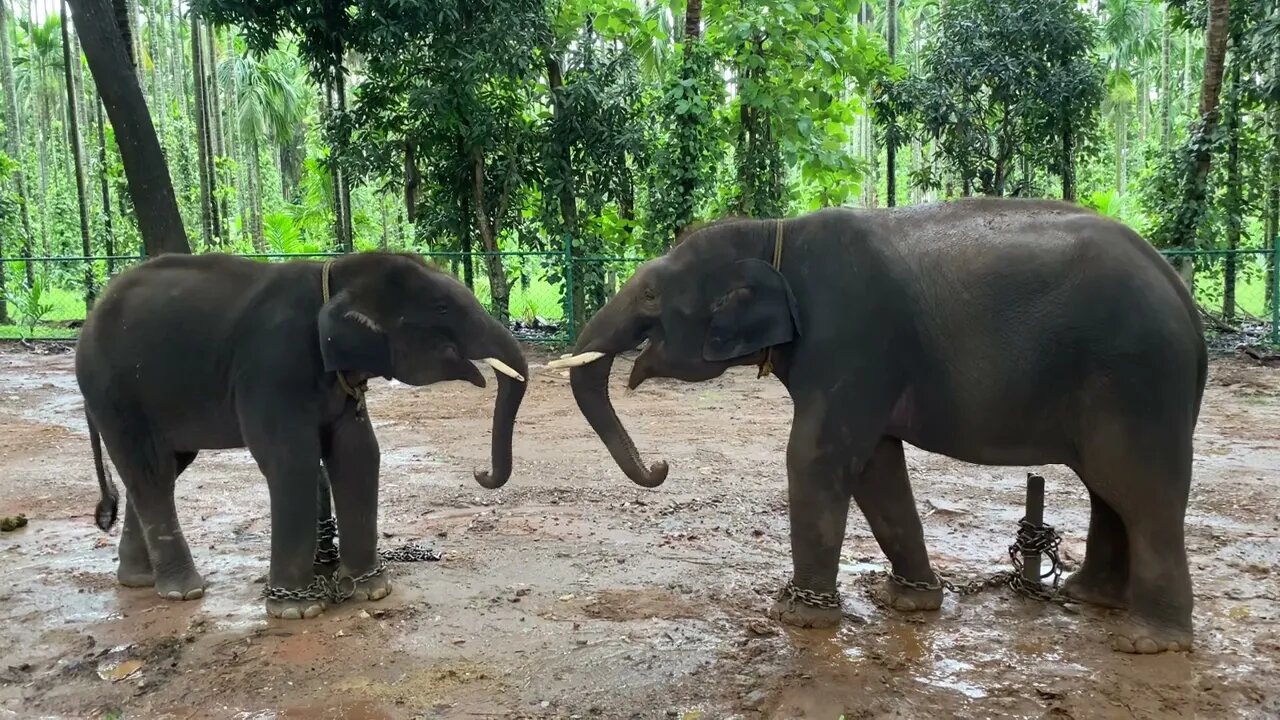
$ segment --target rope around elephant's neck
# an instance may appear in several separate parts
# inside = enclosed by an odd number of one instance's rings
[[[337,371],[336,375],[339,385],[344,392],[356,400],[359,405],[363,407],[364,399],[364,394],[363,389],[356,389],[350,385],[341,371]],[[331,269],[335,261],[332,259],[327,259],[322,266],[322,302],[327,304],[330,299],[330,283]]]
[[[773,268],[780,272],[783,243],[783,221],[781,218],[776,221],[776,233],[774,245],[773,260]],[[774,369],[772,361],[772,346],[765,348],[765,354],[764,358],[760,364],[757,377],[762,378],[772,373]]]

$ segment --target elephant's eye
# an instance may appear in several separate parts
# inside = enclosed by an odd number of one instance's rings
[[[437,301],[433,307],[434,312],[440,315],[444,315],[448,313],[449,308],[447,303],[443,301]]]

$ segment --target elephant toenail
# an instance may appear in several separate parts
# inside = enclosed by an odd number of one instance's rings
[[[283,611],[280,616],[283,619],[293,620],[300,619],[299,611],[295,608],[288,608]]]
[[[1149,654],[1157,652],[1159,649],[1155,642],[1149,638],[1140,638],[1135,644],[1137,651],[1144,654]]]
[[[312,605],[307,608],[303,613],[303,617],[309,619],[316,617],[321,614],[322,610],[318,605]]]

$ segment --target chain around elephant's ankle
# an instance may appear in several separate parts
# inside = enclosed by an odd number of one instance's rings
[[[821,608],[840,609],[842,605],[840,592],[822,592],[797,587],[792,580],[788,580],[779,593],[778,599],[786,599],[798,602],[804,605]]]
[[[944,586],[943,580],[935,573],[933,582],[917,581],[909,580],[895,573],[890,572],[889,577],[896,584],[905,588],[927,592],[941,590]]]
[[[332,590],[331,580],[322,576],[316,576],[308,586],[298,590],[268,585],[264,585],[261,595],[266,599],[279,602],[296,602],[312,600],[331,600]]]

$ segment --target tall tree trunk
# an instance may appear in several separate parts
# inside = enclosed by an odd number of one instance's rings
[[[9,43],[8,14],[7,3],[0,1],[0,74],[0,90],[4,94],[5,150],[14,162],[12,174],[15,193],[17,197],[24,241],[20,254],[30,259],[34,253],[34,239],[28,206],[29,199],[22,157],[20,117],[17,108],[16,82],[14,76],[12,57]],[[25,263],[25,272],[28,288],[34,283],[34,263],[29,259]],[[7,316],[7,304],[0,300],[0,322]],[[0,285],[0,292],[5,289]],[[1,283],[4,275],[0,275]]]
[[[91,311],[96,297],[96,291],[92,260],[89,259],[92,254],[92,246],[89,213],[89,201],[87,192],[77,99],[73,77],[73,64],[66,6],[64,2],[60,2],[60,14],[64,69],[64,79],[66,87],[68,114],[68,140],[73,155],[81,237],[81,247],[84,259],[84,286],[86,309]]]
[[[1167,155],[1170,150],[1172,125],[1171,114],[1171,93],[1172,89],[1171,74],[1171,23],[1166,9],[1162,15],[1161,85],[1160,92],[1161,138],[1162,153]]]
[[[101,98],[95,104],[96,121],[98,135],[99,153],[99,167],[100,189],[102,206],[105,252],[107,256],[107,273],[109,278],[115,274],[116,264],[115,257],[117,253],[115,242],[112,213],[111,209],[107,149],[104,119]]]
[[[1240,162],[1240,59],[1233,56],[1226,114],[1226,127],[1228,143],[1227,164],[1227,182],[1225,204],[1227,223],[1227,254],[1224,264],[1224,287],[1222,313],[1224,320],[1229,323],[1235,319],[1236,309],[1237,258],[1233,253],[1239,248],[1242,231],[1243,201],[1241,187],[1243,183]]]
[[[49,196],[48,141],[47,135],[51,126],[51,114],[46,90],[47,84],[43,63],[38,73],[39,87],[37,91],[40,103],[37,129],[38,149],[38,162],[40,178],[40,191],[37,203],[40,219],[40,227],[41,251],[45,257],[50,256],[48,197]]]
[[[891,139],[886,139],[886,207],[896,207],[897,192],[896,173],[896,157],[897,143]],[[888,56],[891,63],[896,61],[898,7],[897,0],[886,0],[886,15]]]
[[[249,211],[252,236],[255,247],[265,253],[266,247],[263,225],[261,198],[262,193],[261,189],[260,144],[256,134],[250,134],[249,141],[249,156],[247,160],[249,198]]]
[[[348,252],[354,251],[353,216],[350,181],[346,169],[346,153],[344,147],[339,159],[339,186],[341,195],[343,212],[342,218],[343,226],[343,236]],[[337,107],[340,117],[346,117],[346,93],[345,70],[340,61],[335,71],[336,85]]]
[[[1273,251],[1277,248],[1277,237],[1280,233],[1280,103],[1271,103],[1267,111],[1269,128],[1271,136],[1266,162],[1266,194],[1267,198],[1266,223],[1266,242]],[[1267,266],[1266,281],[1266,300],[1268,309],[1274,309],[1276,304],[1280,299],[1276,294],[1276,274],[1280,269],[1280,255],[1273,254]],[[1272,77],[1280,77],[1280,44],[1275,44],[1271,61],[1271,69]],[[1280,332],[1280,329],[1273,329],[1273,333]]]
[[[1127,132],[1128,119],[1125,106],[1121,105],[1117,110],[1115,123],[1116,141],[1115,176],[1117,194],[1124,195],[1126,188],[1126,166]]]
[[[205,23],[204,27],[207,34],[209,60],[207,70],[206,98],[210,101],[208,119],[208,127],[211,133],[210,151],[211,155],[211,191],[216,192],[218,186],[226,184],[226,177],[219,177],[218,159],[228,157],[228,149],[226,143],[226,126],[221,107],[222,88],[219,83],[217,41],[217,35],[211,23]],[[228,192],[213,195],[217,210],[213,215],[215,234],[224,241],[230,239],[229,225],[230,221]]]
[[[694,40],[695,41],[701,37],[702,0],[688,0],[686,10],[684,30],[684,37],[686,41]]]
[[[213,189],[211,172],[210,139],[206,109],[203,57],[199,27],[200,22],[194,11],[190,16],[190,31],[195,105],[193,109],[197,137],[198,171],[200,190],[200,211],[202,230],[202,240],[205,247],[210,248],[215,245],[215,225],[213,220],[214,206],[212,198]]]
[[[334,233],[337,246],[341,251],[350,252],[351,248],[345,235],[346,222],[343,217],[344,212],[339,148],[330,147],[330,170],[332,185],[334,217]],[[325,92],[326,116],[331,120],[336,111],[335,91],[334,83],[330,82],[326,86]]]
[[[579,223],[574,171],[571,148],[567,140],[567,109],[563,101],[563,73],[559,57],[548,48],[544,51],[549,91],[552,100],[553,134],[560,138],[553,137],[553,146],[557,151],[558,156],[549,158],[558,168],[548,168],[548,176],[559,180],[558,198],[563,231],[572,244],[578,240]],[[586,321],[586,291],[585,284],[580,277],[578,282],[573,282],[570,303],[572,311],[574,327],[582,328]],[[574,272],[574,265],[571,258],[564,272]]]
[[[404,143],[404,204],[407,222],[411,226],[415,224],[417,217],[417,207],[418,195],[421,184],[421,174],[417,163],[416,146],[411,140],[406,139]]]
[[[167,166],[145,101],[109,0],[69,0],[85,55],[114,130],[146,255],[153,256],[168,252],[190,253],[189,247]]]
[[[462,253],[463,279],[465,285],[474,292],[474,279],[473,246],[471,230],[473,216],[471,210],[470,193],[459,193],[459,199],[460,206],[459,225],[460,235],[459,246]]]
[[[1211,164],[1211,144],[1203,139],[1212,136],[1219,120],[1219,100],[1223,76],[1223,69],[1229,25],[1230,0],[1208,0],[1208,13],[1204,70],[1200,99],[1199,118],[1191,133],[1195,162],[1184,182],[1182,204],[1172,221],[1171,234],[1173,247],[1187,250],[1194,249],[1197,233],[1206,211],[1206,186]],[[1179,271],[1188,286],[1194,289],[1194,259],[1184,256],[1179,263]]]
[[[386,195],[384,192],[379,192],[378,196],[380,212],[381,236],[380,245],[380,250],[386,252],[389,247],[389,229],[390,223],[387,206]]]
[[[116,26],[119,31],[124,48],[130,67],[136,68],[136,56],[134,48],[134,40],[132,31],[133,23],[131,16],[131,5],[130,0],[111,0],[112,10]]]
[[[509,187],[504,187],[495,214],[491,217],[488,212],[485,197],[485,157],[478,148],[473,154],[473,194],[472,201],[475,207],[478,230],[485,250],[492,302],[491,312],[505,327],[509,320],[509,289],[501,255],[497,255],[498,251],[498,240],[509,197]]]

